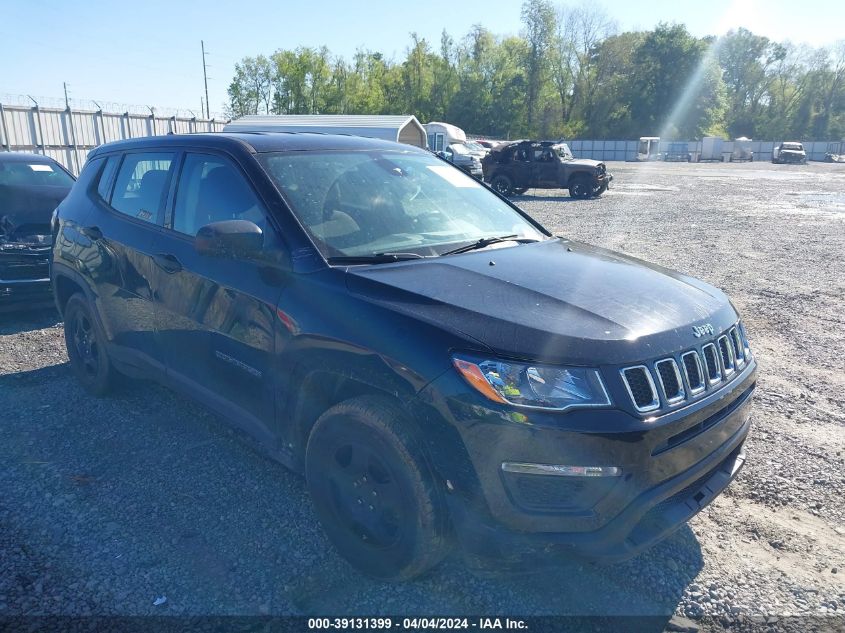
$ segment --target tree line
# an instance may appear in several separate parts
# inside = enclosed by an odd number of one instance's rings
[[[327,47],[281,49],[268,56],[246,57],[236,64],[226,113],[233,117],[251,114],[414,114],[422,121],[448,121],[472,133],[498,138],[566,138],[625,139],[648,135],[685,139],[711,135],[768,139],[824,140],[845,138],[845,39],[830,47],[814,47],[774,41],[741,28],[719,37],[694,37],[684,25],[662,23],[650,31],[620,31],[606,12],[596,5],[559,6],[548,0],[526,0],[522,6],[520,35],[498,36],[478,24],[457,41],[444,30],[438,46],[412,32],[404,60],[391,60],[375,50],[358,50],[350,60],[333,54]]]

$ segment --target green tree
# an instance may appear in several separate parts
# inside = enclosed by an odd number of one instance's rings
[[[526,124],[529,132],[536,133],[536,123],[537,111],[549,78],[549,60],[556,32],[556,15],[554,7],[549,0],[526,0],[522,6],[521,16],[524,26],[524,36],[526,45],[525,58],[526,106]]]
[[[717,61],[710,51],[709,43],[691,35],[683,25],[660,24],[654,31],[648,33],[634,55],[632,90],[629,95],[632,121],[646,132],[655,132],[670,138],[697,138],[707,133],[720,123],[723,112],[724,89]]]

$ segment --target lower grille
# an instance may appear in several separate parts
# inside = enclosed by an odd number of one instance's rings
[[[619,478],[586,478],[554,477],[505,473],[505,485],[513,501],[522,508],[530,511],[576,513],[588,513],[616,484]]]

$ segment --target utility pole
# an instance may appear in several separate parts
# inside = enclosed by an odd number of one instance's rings
[[[67,109],[70,109],[66,82],[63,82],[64,94],[66,106]]]
[[[210,118],[210,112],[208,92],[207,78],[206,61],[206,54],[204,48],[204,42],[205,41],[201,40],[201,44],[203,65],[203,70],[205,90],[205,106],[206,114],[207,118]]]

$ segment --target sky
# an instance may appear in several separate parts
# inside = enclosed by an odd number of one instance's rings
[[[521,0],[427,0],[417,3],[388,0],[318,0],[300,1],[241,0],[214,8],[215,3],[189,0],[144,0],[140,2],[41,0],[0,0],[0,102],[12,102],[30,94],[44,105],[58,106],[63,100],[63,82],[67,83],[71,100],[97,100],[106,110],[129,105],[199,111],[204,94],[200,40],[206,41],[209,98],[212,113],[223,111],[235,62],[246,56],[271,53],[280,48],[326,45],[333,53],[349,58],[358,47],[377,50],[394,59],[402,58],[414,31],[438,47],[443,28],[458,40],[477,22],[499,35],[519,33]],[[845,37],[845,0],[816,0],[808,4],[785,0],[590,0],[591,5],[598,4],[616,21],[620,30],[649,29],[661,21],[683,23],[696,36],[717,35],[741,26],[772,39],[821,46]],[[564,3],[577,6],[581,0]]]

